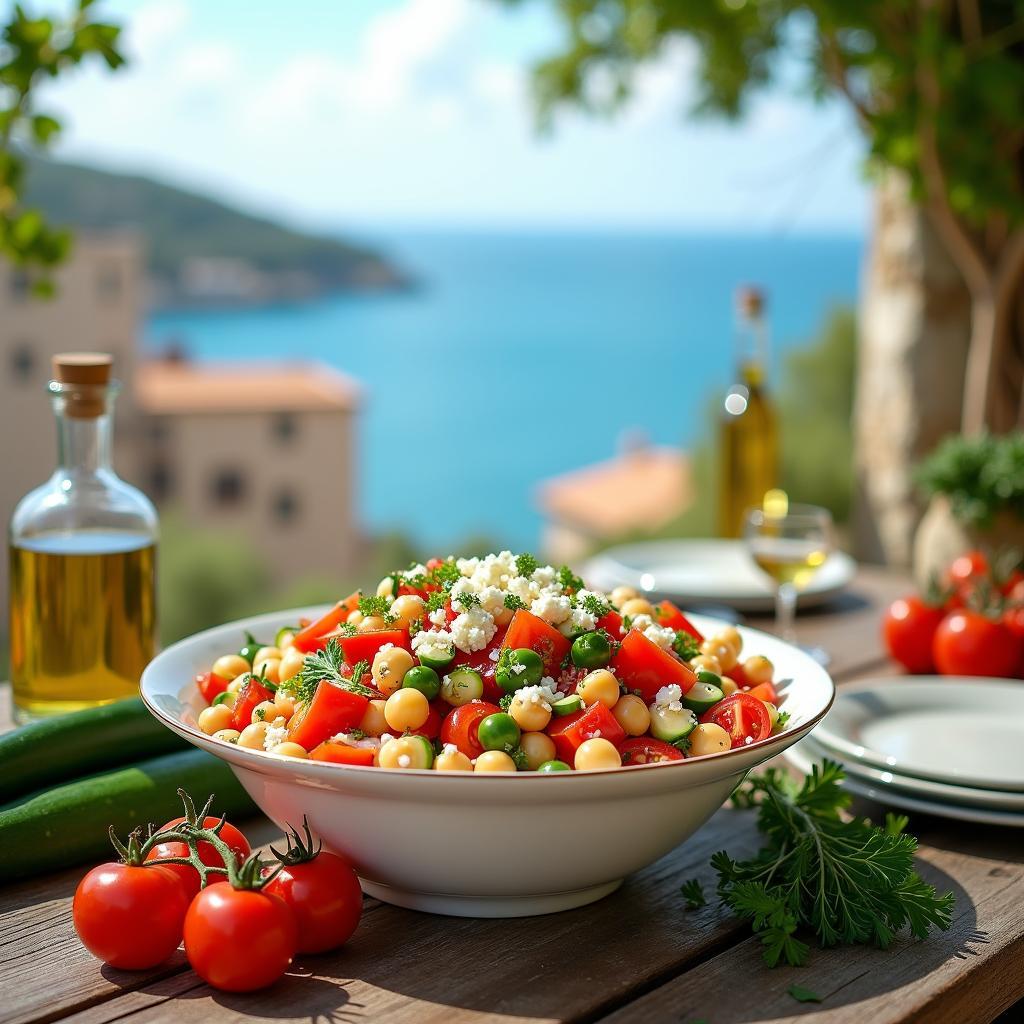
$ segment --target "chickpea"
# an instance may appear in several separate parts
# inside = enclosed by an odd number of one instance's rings
[[[389,696],[396,691],[401,688],[404,677],[414,664],[414,660],[411,654],[403,648],[392,646],[380,650],[374,655],[371,671],[375,687],[385,696]]]
[[[411,687],[397,690],[388,697],[384,709],[385,720],[390,728],[402,732],[408,729],[416,729],[423,725],[429,716],[430,708],[428,700],[422,692]]]
[[[596,669],[585,676],[577,686],[577,692],[586,706],[596,703],[602,703],[609,709],[614,708],[620,697],[620,691],[618,682],[614,675],[606,669]]]
[[[282,654],[293,648],[295,634],[291,631],[287,631],[280,634],[278,640],[278,646],[282,653]]]
[[[779,711],[775,704],[765,701],[764,703],[769,715],[772,730],[774,730],[779,716]]]
[[[731,746],[730,736],[722,726],[711,723],[700,723],[692,731],[689,736],[690,743],[689,756],[694,757],[729,750]]]
[[[728,626],[717,633],[712,639],[727,644],[734,649],[737,659],[742,650],[743,640],[735,626]]]
[[[308,755],[307,751],[299,744],[291,741],[286,741],[276,745],[270,749],[270,753],[279,756],[286,756],[298,758],[307,759]]]
[[[276,684],[280,683],[280,659],[270,659],[258,664],[258,669],[254,664],[254,674],[265,679],[269,682]]]
[[[382,579],[378,585],[375,592],[378,597],[388,597],[390,598],[395,596],[395,581],[389,576]]]
[[[498,750],[488,750],[483,752],[477,757],[474,767],[474,772],[513,772],[517,770],[514,760],[506,753]]]
[[[253,708],[251,720],[254,722],[263,721],[270,723],[274,722],[278,716],[277,706],[275,700],[267,700],[259,703]]]
[[[247,669],[246,672],[236,677],[228,684],[226,692],[237,695],[240,690],[249,677],[250,674]]]
[[[390,740],[382,745],[378,752],[378,766],[386,768],[398,768],[402,769],[431,767],[422,763],[423,747],[419,741],[410,737],[399,737]]]
[[[358,728],[368,736],[380,736],[389,729],[384,714],[385,700],[375,699],[370,701],[359,724]]]
[[[356,628],[360,632],[367,632],[383,630],[387,628],[387,624],[384,618],[380,616],[369,616],[361,619]]]
[[[240,734],[237,730],[229,728],[219,730],[213,734],[213,738],[228,743],[237,744]]]
[[[280,659],[284,653],[276,646],[265,646],[258,649],[253,659],[253,671],[259,674],[257,667],[262,662],[272,659]]]
[[[213,664],[211,672],[221,678],[231,680],[249,671],[250,667],[246,659],[236,654],[220,656]]]
[[[295,713],[295,700],[284,692],[279,690],[275,695],[274,700],[275,713],[277,718],[282,718],[289,721]]]
[[[441,753],[436,757],[434,765],[435,770],[444,771],[473,771],[473,766],[470,758],[460,751],[452,744],[447,744]]]
[[[727,643],[722,642],[714,637],[704,641],[700,648],[701,654],[716,658],[720,664],[723,671],[728,671],[736,665],[737,661],[736,651]]]
[[[525,700],[517,692],[510,703],[509,713],[524,732],[538,732],[546,728],[553,716],[549,706],[543,700]]]
[[[294,678],[302,669],[304,664],[304,656],[302,652],[293,647],[289,647],[282,657],[278,666],[278,678],[280,683],[283,683],[290,679]]]
[[[744,674],[749,681],[751,685],[757,685],[761,683],[771,681],[774,671],[774,667],[771,661],[764,656],[756,655],[745,660],[742,667]]]
[[[615,746],[608,739],[594,738],[583,742],[576,751],[574,761],[574,767],[578,770],[588,770],[612,768],[621,766],[621,757]]]
[[[544,762],[556,759],[556,749],[553,741],[544,732],[524,732],[521,737],[520,747],[524,754],[529,770],[536,771]]]
[[[407,628],[414,622],[425,618],[426,605],[423,599],[417,595],[400,595],[392,604],[391,612],[397,619],[396,625],[400,625]]]
[[[263,750],[268,726],[268,722],[263,722],[255,722],[245,727],[242,731],[237,742],[238,746],[253,749]]]
[[[689,664],[694,671],[705,670],[721,676],[723,673],[723,668],[717,657],[701,654],[691,660]]]
[[[634,618],[639,615],[647,615],[654,619],[654,609],[650,602],[644,598],[638,597],[633,597],[622,604],[619,609],[621,615],[624,617]]]
[[[632,694],[622,695],[612,710],[613,715],[628,736],[640,736],[645,734],[650,727],[651,717],[649,709],[641,697]]]
[[[232,716],[232,709],[222,704],[206,707],[198,716],[198,725],[201,731],[210,736],[220,730],[230,727]]]
[[[739,690],[738,684],[732,679],[726,676],[721,679],[720,687],[723,691],[723,695],[727,697]]]
[[[625,585],[614,587],[609,596],[611,603],[617,608],[621,609],[626,602],[639,596],[635,588]]]

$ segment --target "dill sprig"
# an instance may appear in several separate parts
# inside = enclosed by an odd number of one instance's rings
[[[845,773],[839,764],[826,760],[799,783],[777,768],[747,780],[732,798],[737,805],[757,808],[757,824],[767,843],[755,857],[740,862],[721,851],[710,859],[719,876],[718,896],[739,917],[750,920],[764,947],[763,958],[770,967],[782,961],[799,966],[806,961],[809,946],[795,935],[800,928],[812,932],[821,946],[872,942],[885,949],[897,933],[907,927],[916,938],[925,938],[932,926],[946,931],[951,925],[954,900],[952,892],[940,895],[914,871],[913,860],[918,841],[904,832],[908,819],[888,814],[883,828],[861,818],[844,819],[840,813],[850,804],[850,795],[839,787]]]
[[[308,703],[313,697],[320,682],[326,680],[352,692],[372,698],[377,696],[377,692],[359,682],[365,669],[357,675],[354,669],[351,677],[344,674],[342,670],[346,666],[343,652],[337,640],[331,639],[323,649],[306,655],[302,669],[295,678],[295,685],[290,687],[300,701]],[[366,662],[361,662],[355,667],[366,666]]]

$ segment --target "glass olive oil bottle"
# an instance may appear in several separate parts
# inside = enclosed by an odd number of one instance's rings
[[[726,393],[721,416],[719,446],[719,532],[724,538],[741,537],[745,510],[759,506],[766,492],[777,486],[778,439],[776,413],[766,389],[768,353],[768,334],[764,314],[764,296],[757,288],[743,287],[737,291],[737,380]]]
[[[119,387],[111,378],[111,357],[96,352],[54,356],[54,378],[49,389],[57,419],[58,467],[48,481],[25,496],[14,510],[9,532],[11,669],[16,716],[20,719],[80,709],[137,693],[140,673],[154,654],[156,633],[155,588],[157,516],[147,497],[118,478],[111,467],[112,403]]]

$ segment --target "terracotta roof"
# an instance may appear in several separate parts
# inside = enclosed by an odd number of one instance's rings
[[[139,408],[150,414],[257,412],[275,412],[317,410],[354,410],[359,404],[360,388],[354,380],[331,368],[321,364],[229,363],[221,364],[151,360],[141,362],[135,370],[134,392]]]
[[[613,459],[575,471],[542,483],[539,490],[539,505],[548,518],[582,529],[595,537],[611,537],[642,527],[657,528],[681,513],[691,503],[690,461],[687,455],[676,448],[640,448]]]

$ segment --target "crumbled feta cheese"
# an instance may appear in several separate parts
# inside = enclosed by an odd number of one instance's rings
[[[533,573],[531,579],[543,588],[548,587],[555,583],[557,576],[557,571],[553,566],[548,565],[544,566],[539,566]]]
[[[518,675],[525,671],[526,671],[526,666],[518,662],[515,662],[510,665],[511,671]]]
[[[556,592],[546,590],[530,605],[530,611],[552,625],[558,625],[570,617],[572,610],[570,597]]]
[[[446,754],[450,756],[459,753],[459,749],[456,744],[450,743],[444,743],[442,753]]]
[[[509,579],[506,585],[507,592],[513,595],[528,606],[540,594],[540,587],[536,584],[532,583],[528,578],[516,575]]]
[[[744,744],[747,745],[753,743],[753,737],[749,735],[745,737],[744,738]]]
[[[426,575],[428,570],[426,568],[424,564],[416,563],[402,574],[407,577],[417,577]]]
[[[478,557],[472,557],[470,558],[458,558],[455,563],[461,574],[466,577],[471,576],[481,561]]]
[[[675,631],[667,627],[652,624],[643,631],[645,637],[653,642],[666,651],[672,651],[675,638]]]
[[[456,617],[450,626],[451,636],[456,646],[461,650],[467,653],[483,649],[495,635],[497,629],[493,616],[480,606],[474,606]]]
[[[504,607],[505,592],[500,586],[494,585],[486,585],[476,592],[481,606],[492,615],[496,615],[502,611]]]
[[[654,624],[653,618],[646,614],[642,613],[630,618],[630,624],[631,628],[643,632],[648,628]]]
[[[379,651],[385,651],[393,648],[394,644],[389,642],[382,645],[379,649]]]
[[[572,636],[576,634],[593,631],[596,627],[597,623],[596,617],[582,606],[578,605],[572,609],[570,617],[559,626],[560,631],[567,636]]]
[[[499,651],[496,649],[490,652],[488,656],[489,660],[493,662],[498,662],[500,655]]]
[[[381,746],[395,738],[390,734],[385,732],[381,734],[380,738]]]
[[[287,735],[287,727],[284,718],[278,718],[266,730],[264,742],[264,749],[269,751],[277,745],[286,741]]]
[[[356,736],[347,732],[340,732],[330,737],[331,742],[339,742],[354,747],[370,749],[375,749],[381,745],[381,738],[370,736]]]
[[[436,626],[445,626],[447,619],[447,614],[445,608],[441,607],[429,613],[428,617],[431,623]]]
[[[553,689],[543,685],[534,685],[521,688],[515,691],[515,697],[523,704],[537,704],[547,711],[551,711],[551,705],[560,697]]]
[[[443,630],[436,631],[428,630],[417,633],[412,639],[412,650],[421,659],[425,657],[433,660],[442,661],[451,656],[454,639],[452,634]]]
[[[673,711],[682,711],[682,706],[681,701],[682,693],[681,688],[675,684],[670,684],[659,689],[655,697],[655,705],[661,708]]]

